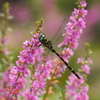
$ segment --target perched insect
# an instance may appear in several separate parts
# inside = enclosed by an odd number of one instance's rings
[[[39,38],[39,42],[44,46],[57,55],[63,62],[69,69],[79,80],[80,78],[77,73],[73,70],[65,60],[56,52],[52,45],[51,41],[46,38],[45,35],[41,35]],[[40,46],[41,46],[41,45],[40,44]]]

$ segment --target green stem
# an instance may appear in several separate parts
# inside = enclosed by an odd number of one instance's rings
[[[43,100],[45,100],[47,96],[49,89],[50,85],[51,87],[50,83],[47,87],[46,92],[43,98]]]

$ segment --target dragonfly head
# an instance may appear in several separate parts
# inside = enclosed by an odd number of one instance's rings
[[[45,35],[41,35],[39,39],[40,41],[44,39],[45,37]]]

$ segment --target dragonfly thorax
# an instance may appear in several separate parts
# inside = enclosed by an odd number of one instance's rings
[[[45,35],[41,35],[39,38],[40,42],[41,41],[45,38]]]

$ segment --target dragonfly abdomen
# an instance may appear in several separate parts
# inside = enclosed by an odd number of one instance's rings
[[[77,73],[72,69],[74,68],[71,68],[67,62],[56,52],[55,53],[64,63],[73,74],[79,79],[80,79],[80,78]]]

